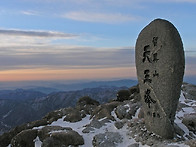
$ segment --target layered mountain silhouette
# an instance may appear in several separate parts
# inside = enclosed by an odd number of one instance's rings
[[[31,88],[27,90],[22,89],[10,90],[1,90],[0,93],[0,134],[7,131],[16,126],[35,120],[40,119],[49,112],[62,108],[71,107],[69,106],[74,106],[79,98],[85,96],[89,96],[95,99],[101,103],[104,103],[111,99],[115,98],[118,91],[122,89],[127,89],[127,87],[116,87],[118,86],[127,85],[128,83],[123,80],[116,81],[111,81],[107,83],[103,81],[99,82],[84,83],[84,87],[98,87],[96,88],[88,88],[80,90],[70,91],[60,91],[55,89],[52,93],[48,94],[41,92],[43,89],[47,90],[43,88],[38,87],[33,89]],[[79,90],[82,85],[78,83],[79,86],[74,88]],[[133,81],[128,85],[133,85],[137,82]],[[71,87],[75,85],[77,84],[71,84]],[[69,89],[74,89],[73,87]],[[34,91],[39,90],[41,91]]]

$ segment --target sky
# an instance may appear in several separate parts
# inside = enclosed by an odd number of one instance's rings
[[[196,77],[196,23],[196,0],[14,0],[10,1],[6,0],[0,0],[0,82],[10,81],[63,80],[79,80],[122,79],[129,78],[136,79],[135,58],[135,53],[134,49],[137,37],[141,30],[154,19],[158,18],[167,19],[175,25],[181,35],[184,47],[186,58],[186,65],[185,78]]]

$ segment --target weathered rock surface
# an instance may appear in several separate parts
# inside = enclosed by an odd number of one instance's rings
[[[104,119],[96,120],[98,119],[94,119],[89,123],[91,124],[88,124],[85,126],[85,130],[84,128],[82,132],[84,133],[88,133],[95,130],[95,129],[99,129],[104,126],[107,124],[105,123],[110,123],[111,121],[111,120],[107,118],[102,118]]]
[[[195,133],[196,133],[196,113],[192,114],[185,115],[185,116],[182,121],[182,123],[186,125],[187,128]]]
[[[131,94],[129,90],[120,90],[119,92],[118,90],[117,97],[117,101],[119,101],[123,102],[124,100],[128,100],[132,98],[130,98]]]
[[[174,129],[173,124],[174,120],[181,88],[184,73],[184,69],[185,65],[184,56],[183,45],[179,34],[176,28],[170,22],[161,19],[157,19],[153,21],[142,30],[138,37],[136,45],[136,65],[137,73],[139,84],[140,93],[143,104],[145,123],[148,129],[149,130],[165,138],[174,138]]]
[[[99,102],[93,99],[88,96],[83,96],[85,97],[81,97],[76,104],[76,108],[80,111],[86,114],[90,114],[91,115],[95,109],[96,107],[100,105]]]
[[[130,88],[127,90],[122,90],[118,91],[117,95],[117,99],[115,100],[122,102],[128,100],[130,100],[134,102],[137,102],[141,100],[141,97],[139,93],[139,85],[135,85],[137,86],[134,86]]]
[[[65,130],[67,131],[56,132],[52,132],[50,133],[50,137],[46,138],[43,142],[43,147],[47,147],[59,145],[57,146],[68,146],[70,145],[75,146],[82,145],[84,144],[84,140],[83,137],[76,132],[72,130]]]
[[[105,133],[99,134],[94,136],[93,140],[92,143],[93,141],[93,146],[96,147],[114,147],[118,146],[117,144],[122,142],[123,139],[121,135],[117,132],[107,132]]]
[[[139,102],[137,103],[133,103],[129,101],[125,101],[124,104],[125,105],[119,105],[115,110],[115,112],[118,118],[121,119],[125,118],[130,119],[135,115],[136,111],[140,108],[141,104]]]
[[[179,135],[180,136],[184,136],[185,132],[175,123],[174,122],[174,127],[175,133]]]
[[[186,140],[186,144],[190,146],[191,147],[195,147],[196,145],[196,139],[191,139],[187,141]]]
[[[38,131],[38,135],[40,140],[43,141],[44,141],[44,139],[48,138],[48,136],[49,138],[52,132],[64,131],[68,130],[69,131],[73,130],[70,128],[66,128],[59,126],[46,126],[44,127]]]
[[[133,99],[133,102],[137,102],[141,101],[141,97],[139,91],[139,85],[135,85],[137,86],[134,86],[129,89],[131,94],[130,97],[132,101]]]
[[[96,106],[100,105],[99,102],[93,99],[88,96],[86,96],[79,98],[79,99],[76,104],[77,105],[83,105],[81,106],[88,105],[96,105]]]
[[[114,122],[116,123],[114,124],[117,129],[121,129],[124,125],[124,123],[120,121],[116,121],[118,122]]]
[[[191,84],[187,83],[183,83],[182,88],[182,89],[184,92],[184,96],[189,99],[196,100],[196,85]]]
[[[69,108],[68,112],[65,117],[64,120],[65,121],[73,122],[77,122],[81,120],[82,120],[83,117],[85,117],[85,114],[83,114],[78,110],[73,108]]]
[[[144,111],[142,107],[141,107],[139,111],[138,118],[141,118],[139,119],[144,118]]]
[[[114,102],[116,101],[113,102],[104,104],[97,107],[94,111],[91,116],[91,118],[97,119],[98,120],[106,117],[107,118],[113,120],[114,120],[114,118],[111,114],[111,113],[114,109],[115,108],[122,103],[120,102]]]
[[[36,138],[37,134],[37,130],[33,130],[29,129],[30,130],[25,130],[16,135],[11,141],[11,146],[16,147],[28,147],[26,146],[30,147],[34,147],[34,141],[32,141]]]
[[[128,146],[129,147],[139,147],[139,144],[137,143],[135,143]]]

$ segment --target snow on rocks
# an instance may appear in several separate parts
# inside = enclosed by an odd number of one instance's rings
[[[34,139],[35,147],[41,147],[42,143],[39,138],[38,136]]]
[[[187,139],[194,137],[196,137],[196,108],[195,110],[196,106],[196,101],[194,100],[189,99],[185,98],[184,93],[182,90],[179,101],[179,106],[181,107],[180,111],[179,108],[176,114],[175,123],[182,129],[184,133],[183,137]],[[194,131],[192,132],[189,131]]]
[[[182,107],[176,113],[175,125],[175,129],[176,133],[175,138],[171,140],[166,140],[147,130],[145,126],[145,121],[142,117],[138,117],[139,113],[141,110],[141,106],[140,102],[127,101],[121,102],[114,101],[104,104],[97,106],[89,112],[84,114],[81,119],[75,121],[71,121],[64,119],[67,117],[68,111],[66,110],[73,110],[74,114],[76,112],[74,108],[64,109],[58,110],[48,115],[42,119],[45,119],[43,124],[41,120],[35,123],[31,123],[27,126],[31,126],[33,128],[24,129],[18,133],[16,133],[15,137],[10,138],[10,142],[7,141],[7,147],[10,143],[10,146],[15,147],[17,143],[25,142],[33,147],[38,147],[59,146],[63,145],[72,146],[89,147],[93,146],[100,147],[108,146],[115,147],[146,147],[150,146],[157,147],[187,147],[189,146],[194,147],[196,144],[196,138],[195,129],[193,126],[195,122],[192,125],[192,115],[195,116],[196,112],[195,113],[196,102],[195,100],[184,97],[183,91],[182,91],[178,107]],[[0,136],[0,143],[4,141],[9,139],[9,135],[7,136]],[[118,117],[120,112],[123,117]],[[127,113],[129,116],[131,113],[131,117],[126,117]],[[117,109],[121,108],[122,112]],[[45,123],[49,121],[51,123]]]

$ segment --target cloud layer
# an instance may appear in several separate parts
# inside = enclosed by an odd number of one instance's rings
[[[79,21],[94,22],[109,23],[113,24],[114,23],[120,23],[132,21],[136,21],[137,19],[137,18],[132,16],[124,15],[120,13],[101,13],[80,11],[77,11],[73,12],[69,12],[62,15],[63,18],[66,18]]]
[[[45,37],[49,38],[53,37],[62,38],[67,38],[78,37],[78,35],[65,33],[60,32],[48,31],[37,31],[17,30],[16,29],[14,30],[15,29],[10,30],[0,29],[0,35],[6,35],[4,36],[8,35],[13,36],[18,36],[33,37]]]
[[[58,80],[83,79],[104,78],[108,77],[112,78],[124,76],[126,77],[129,76],[131,66],[134,68],[134,50],[130,48],[125,47],[113,48],[95,47],[76,45],[69,45],[64,42],[60,43],[54,43],[54,39],[56,41],[64,39],[67,40],[77,40],[80,35],[70,34],[61,32],[49,31],[15,30],[17,29],[8,30],[0,29],[0,80],[3,81],[36,80]]]
[[[113,48],[95,47],[76,45],[69,45],[65,43],[53,43],[53,39],[58,42],[58,39],[78,39],[79,35],[63,33],[64,32],[46,31],[40,31],[18,30],[14,29],[10,30],[6,30],[0,29],[0,71],[6,70],[29,69],[43,68],[58,69],[79,69],[83,68],[92,69],[102,68],[125,67],[131,65],[130,61],[134,62],[134,50],[130,48],[125,47]]]
[[[84,68],[91,69],[104,68],[121,67],[134,66],[134,51],[128,48],[115,49],[87,47],[75,46],[55,46],[49,45],[51,46],[33,46],[35,47],[29,46],[19,46],[14,48],[3,48],[5,47],[0,48],[1,52],[0,59],[0,64],[1,70],[22,69],[42,68],[61,69],[73,69],[77,68],[79,69]]]

